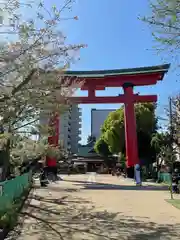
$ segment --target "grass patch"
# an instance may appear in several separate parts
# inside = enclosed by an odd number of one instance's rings
[[[171,199],[173,200],[170,199],[168,200],[166,200],[166,201],[178,209],[180,209],[180,199]]]

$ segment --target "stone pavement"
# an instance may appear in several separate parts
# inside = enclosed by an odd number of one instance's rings
[[[8,239],[10,240],[14,239],[19,240],[77,240],[103,240],[107,239],[114,240],[122,240],[126,239],[133,240],[141,239],[146,240],[154,239],[161,240],[172,239],[170,240],[180,239],[180,211],[167,203],[164,199],[169,198],[169,194],[163,186],[149,184],[141,188],[137,188],[132,181],[106,175],[97,175],[96,180],[97,184],[87,184],[88,175],[73,175],[63,177],[64,181],[50,184],[47,189],[41,188],[37,185],[31,196],[31,201],[27,203],[21,214],[21,218],[25,220],[20,233],[17,228]]]

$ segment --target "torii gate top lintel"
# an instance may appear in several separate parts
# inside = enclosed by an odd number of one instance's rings
[[[155,85],[157,82],[163,79],[165,73],[167,73],[170,66],[170,64],[166,64],[162,65],[149,67],[144,67],[136,68],[107,70],[85,71],[68,71],[64,73],[64,77],[69,77],[72,81],[76,79],[77,80],[81,81],[81,79],[84,83],[82,87],[81,86],[81,90],[87,90],[91,89],[98,90],[104,90],[106,86],[107,87],[123,87],[124,84],[128,82],[132,83],[135,87],[136,86]]]
[[[167,74],[170,64],[165,64],[163,65],[156,66],[150,67],[146,67],[126,69],[112,70],[90,71],[68,71],[64,73],[64,78],[68,77],[68,81],[72,82],[75,80],[83,83],[81,90],[88,90],[88,97],[70,97],[71,101],[78,104],[84,104],[105,103],[103,104],[110,103],[124,103],[130,98],[134,103],[139,102],[157,102],[157,95],[146,95],[146,96],[134,94],[132,90],[132,94],[127,94],[127,86],[129,86],[129,91],[133,89],[133,86],[138,86],[155,85],[158,81],[162,80],[166,72]],[[98,90],[105,90],[106,87],[123,87],[125,94],[117,96],[109,96],[97,97],[95,91]]]

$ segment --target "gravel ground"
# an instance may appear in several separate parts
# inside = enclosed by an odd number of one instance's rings
[[[96,183],[91,184],[87,182],[88,175],[72,175],[70,176],[62,176],[64,180],[59,182],[50,184],[46,189],[40,188],[37,182],[33,194],[29,197],[31,198],[24,208],[21,214],[21,219],[25,221],[21,227],[21,232],[16,229],[8,239],[25,240],[71,240],[102,240],[106,239],[115,240],[127,239],[132,240],[140,239],[147,240],[155,239],[160,240],[173,239],[180,239],[180,211],[169,204],[164,200],[170,197],[166,189],[168,187],[150,183],[142,185],[144,187],[136,187],[132,181],[127,179],[119,178],[108,175],[96,175]]]

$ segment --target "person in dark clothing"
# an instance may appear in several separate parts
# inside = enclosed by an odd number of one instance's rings
[[[41,187],[46,187],[48,184],[47,176],[46,171],[46,169],[44,168],[41,169],[40,178],[40,183]]]
[[[51,158],[53,157],[49,158],[51,157],[46,157],[46,161],[47,173],[47,177],[51,179],[53,181],[54,181],[58,180],[58,176],[57,175],[58,171],[57,166],[57,162],[56,158]]]
[[[116,176],[119,177],[120,176],[120,172],[119,167],[116,171]]]
[[[172,176],[172,190],[174,193],[178,193],[179,194],[180,193],[179,190],[178,185],[180,180],[180,176],[178,174],[174,173]]]

